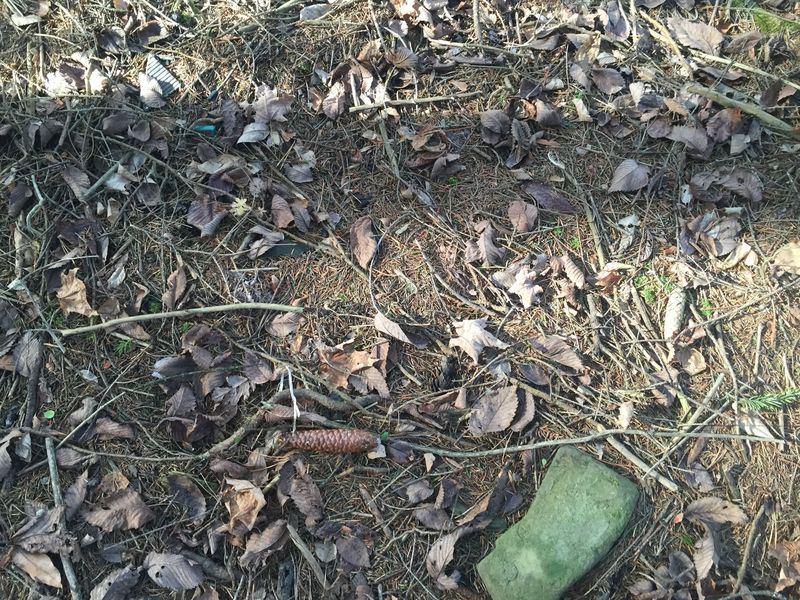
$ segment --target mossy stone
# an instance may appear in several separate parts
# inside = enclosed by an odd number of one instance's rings
[[[639,491],[635,484],[591,457],[570,446],[564,446],[558,449],[526,516],[498,538],[495,549],[478,564],[478,571],[493,600],[556,600],[605,556],[622,533],[636,507]]]

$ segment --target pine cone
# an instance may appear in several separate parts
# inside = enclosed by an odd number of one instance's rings
[[[365,452],[375,449],[377,445],[377,436],[367,431],[358,429],[338,430],[316,429],[282,433],[282,439],[285,444],[293,448],[327,453],[338,454]]]

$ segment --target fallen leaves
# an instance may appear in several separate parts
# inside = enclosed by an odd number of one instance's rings
[[[517,411],[518,403],[517,386],[508,386],[485,394],[479,399],[470,417],[468,425],[470,432],[476,435],[484,435],[502,431],[510,426]]]
[[[179,554],[150,552],[146,557],[142,565],[151,580],[161,587],[175,591],[180,591],[194,589],[204,581],[205,577],[201,568],[197,563]]]
[[[363,216],[356,220],[352,225],[350,231],[350,249],[357,263],[364,269],[368,269],[371,263],[376,254],[378,246],[374,235],[371,218],[368,216]]]
[[[229,514],[229,519],[226,530],[232,535],[232,544],[242,546],[244,538],[254,527],[260,511],[267,504],[262,491],[248,480],[225,478],[226,487],[222,497]]]
[[[484,267],[492,266],[499,263],[506,255],[506,249],[496,246],[496,231],[490,221],[485,220],[475,224],[475,230],[480,234],[477,242],[470,241],[466,243],[465,256],[465,262],[469,263],[481,261]]]
[[[632,159],[626,159],[617,167],[613,176],[612,181],[608,189],[609,192],[629,192],[636,191],[645,187],[649,181],[649,167],[640,164],[636,161]]]
[[[526,233],[532,230],[538,216],[538,210],[535,205],[519,200],[510,202],[508,209],[508,216],[514,229],[522,233]]]
[[[90,305],[88,301],[86,287],[83,281],[77,277],[78,268],[74,268],[66,272],[61,275],[61,285],[56,294],[61,309],[65,315],[72,313],[76,313],[87,317],[96,316],[98,313]]]
[[[457,337],[451,338],[448,346],[452,348],[456,347],[460,348],[469,355],[477,366],[481,354],[485,348],[490,347],[501,349],[505,349],[510,347],[508,343],[503,342],[487,331],[485,330],[489,322],[485,319],[477,319],[473,320],[465,320],[454,323],[454,329]]]

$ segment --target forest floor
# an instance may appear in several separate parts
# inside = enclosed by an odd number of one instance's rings
[[[610,554],[570,591],[568,598],[790,598],[800,577],[800,501],[798,436],[800,361],[800,77],[798,4],[645,0],[602,4],[447,0],[340,0],[330,4],[113,0],[113,7],[93,0],[3,0],[0,22],[0,193],[4,199],[0,313],[0,481],[0,596],[11,598],[434,598],[487,598],[475,568],[504,529],[524,516],[557,446],[572,443],[636,482],[643,492],[635,518]]]

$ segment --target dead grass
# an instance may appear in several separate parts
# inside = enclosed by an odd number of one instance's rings
[[[412,181],[429,185],[438,211],[424,211],[390,173],[383,148],[362,135],[376,129],[374,113],[358,113],[331,121],[315,113],[305,102],[315,69],[332,71],[376,35],[365,3],[346,2],[323,22],[298,24],[296,8],[276,12],[246,4],[148,6],[137,7],[152,16],[177,10],[192,22],[157,50],[174,58],[170,68],[184,86],[157,118],[179,120],[168,141],[170,154],[150,172],[161,185],[163,203],[157,207],[128,206],[123,219],[109,231],[109,257],[128,254],[128,277],[149,288],[143,309],[154,313],[179,256],[192,274],[191,304],[198,306],[269,300],[276,282],[282,303],[297,299],[308,308],[302,335],[334,345],[352,336],[360,349],[374,342],[373,301],[396,321],[425,328],[446,347],[452,321],[484,317],[433,279],[426,262],[463,297],[489,309],[513,348],[513,363],[543,361],[521,341],[539,333],[560,334],[594,366],[590,383],[556,373],[549,393],[563,404],[537,400],[536,426],[527,433],[474,438],[464,435],[463,411],[429,417],[408,412],[431,397],[443,349],[399,347],[391,380],[392,399],[352,418],[349,425],[389,432],[413,424],[410,441],[467,451],[506,447],[532,440],[572,438],[590,431],[586,416],[613,426],[620,401],[634,401],[637,430],[672,431],[681,417],[679,404],[666,408],[651,400],[653,354],[663,351],[660,324],[673,278],[663,249],[674,244],[679,220],[675,207],[681,184],[695,173],[735,162],[763,175],[766,203],[748,212],[744,235],[761,259],[757,268],[721,271],[699,262],[714,283],[696,294],[695,304],[706,319],[731,313],[739,306],[776,290],[767,261],[777,248],[798,236],[797,161],[781,139],[765,136],[759,151],[732,159],[717,154],[706,164],[687,158],[676,142],[651,140],[641,129],[622,140],[591,123],[546,131],[552,146],[536,147],[529,169],[537,179],[554,183],[579,207],[584,197],[546,157],[551,148],[596,202],[609,243],[617,238],[612,225],[635,210],[660,251],[630,274],[645,311],[614,298],[599,315],[611,356],[593,354],[592,322],[586,310],[572,315],[549,288],[541,305],[524,312],[488,282],[493,270],[461,265],[465,242],[475,238],[472,222],[487,218],[503,228],[509,201],[521,198],[518,183],[480,138],[478,112],[505,107],[521,79],[563,78],[570,60],[563,47],[489,67],[463,65],[446,75],[423,74],[416,85],[395,93],[398,99],[453,94],[453,79],[482,94],[474,99],[402,109],[400,122],[417,130],[428,124],[444,130],[466,169],[450,180],[434,182],[403,168]],[[120,470],[139,486],[158,518],[142,530],[105,535],[98,543],[126,547],[122,564],[177,542],[201,544],[213,522],[227,519],[218,478],[197,462],[147,462],[184,451],[161,426],[165,396],[150,374],[157,359],[178,352],[188,323],[167,319],[148,326],[152,339],[144,344],[103,333],[64,340],[64,353],[46,337],[45,378],[53,398],[55,431],[70,431],[66,418],[87,395],[109,404],[108,417],[136,425],[137,440],[94,442],[93,471]],[[237,101],[251,100],[255,85],[263,81],[298,96],[285,128],[317,156],[317,176],[301,193],[343,218],[335,233],[340,248],[329,246],[322,231],[305,236],[312,248],[299,256],[247,262],[237,255],[248,228],[265,220],[254,213],[228,221],[213,239],[203,239],[184,221],[195,192],[179,177],[202,141],[222,154],[226,148],[190,128],[213,107],[209,99],[218,88]],[[77,49],[95,48],[94,33],[119,21],[114,13],[96,3],[80,2],[52,11],[45,24],[22,29],[0,22],[0,118],[22,129],[32,118],[68,118],[69,133],[61,147],[48,151],[7,144],[0,159],[0,179],[35,176],[47,203],[34,221],[42,254],[29,281],[43,317],[27,306],[26,327],[57,329],[85,324],[84,317],[63,317],[40,275],[51,260],[44,250],[57,246],[53,226],[60,219],[92,214],[93,207],[76,204],[61,180],[61,166],[72,162],[98,175],[130,149],[101,133],[100,122],[113,109],[106,98],[77,96],[58,106],[43,99],[42,76]],[[461,591],[438,591],[425,568],[426,553],[439,534],[421,527],[395,489],[404,481],[452,477],[462,485],[456,516],[492,490],[495,476],[506,463],[517,476],[511,487],[528,502],[537,488],[550,452],[534,451],[528,477],[521,456],[448,459],[428,474],[420,455],[408,465],[351,458],[311,456],[306,461],[323,494],[328,520],[369,530],[372,563],[365,575],[374,592],[385,598],[485,597],[473,566],[488,553],[500,530],[520,518],[524,510],[500,518],[489,528],[458,543],[453,563],[463,574]],[[628,535],[574,590],[571,597],[626,598],[626,586],[659,566],[673,549],[692,553],[700,529],[672,520],[697,493],[684,484],[687,466],[680,461],[691,441],[658,469],[683,487],[677,495],[666,492],[607,445],[585,448],[640,483],[645,493]],[[797,291],[772,297],[719,324],[723,353],[703,345],[708,370],[684,383],[694,410],[720,372],[728,378],[713,404],[788,385],[786,371],[797,380],[797,320],[785,314]],[[770,546],[793,536],[798,524],[797,447],[711,439],[701,459],[719,487],[714,493],[738,501],[752,517],[767,496],[779,505],[752,552],[747,580],[752,589],[771,589],[780,569],[766,554]],[[600,268],[584,213],[572,216],[545,214],[532,234],[501,232],[511,260],[528,254],[571,255],[590,273]],[[201,320],[245,346],[281,357],[307,386],[319,389],[305,344],[273,339],[263,331],[273,315],[228,314]],[[263,569],[215,586],[220,598],[274,597],[283,571],[293,573],[295,598],[323,597],[305,558],[290,544]],[[24,474],[0,496],[3,538],[7,540],[31,508],[53,502],[43,469]],[[209,501],[209,520],[189,538],[180,509],[171,502],[165,477],[172,472],[189,473]],[[370,214],[385,235],[370,280],[349,261],[346,232],[353,220]],[[653,194],[608,194],[604,192],[618,162],[633,155],[663,178]],[[649,70],[660,93],[667,95],[683,86],[660,54],[634,53],[629,64],[637,74]],[[76,566],[85,591],[118,565],[89,545]],[[737,570],[748,530],[744,525],[726,543],[717,583],[722,590]],[[8,374],[2,376],[4,426],[17,425],[24,383]],[[82,261],[93,307],[107,292],[108,269],[98,261]],[[646,464],[656,464],[669,446],[669,438],[623,439]],[[455,380],[475,397],[492,382],[485,371],[462,360]],[[294,156],[288,143],[283,151],[235,150],[251,160],[263,160],[274,178]],[[0,575],[0,588],[10,597],[36,596],[38,587],[17,570]],[[132,55],[112,64],[113,80],[136,83],[145,55]],[[1,250],[0,272],[7,283],[14,279],[15,242],[10,234]],[[265,440],[258,432],[224,458],[243,463]],[[386,537],[359,495],[362,485],[374,500],[393,536]],[[173,597],[145,578],[137,592],[142,598]],[[240,415],[254,414],[267,394],[259,391],[239,406]],[[577,87],[568,84],[552,101],[568,112]],[[783,413],[783,433],[792,440],[800,408]],[[413,154],[408,143],[390,140],[400,166]],[[735,417],[729,408],[713,424],[724,431],[734,431]],[[378,23],[394,17],[389,4],[373,2]],[[265,509],[269,520],[288,514],[272,498]],[[218,563],[234,566],[238,550],[226,548]],[[754,94],[768,84],[755,77],[744,88]],[[83,522],[71,525],[78,540],[90,530]],[[62,471],[62,488],[72,483],[73,472]],[[796,116],[796,106],[780,114],[787,122]],[[14,223],[4,214],[0,224],[10,233]],[[330,580],[337,576],[333,563],[323,566]],[[85,368],[98,378],[96,384],[80,374]],[[619,259],[636,263],[634,250]],[[35,446],[33,464],[44,458]]]

